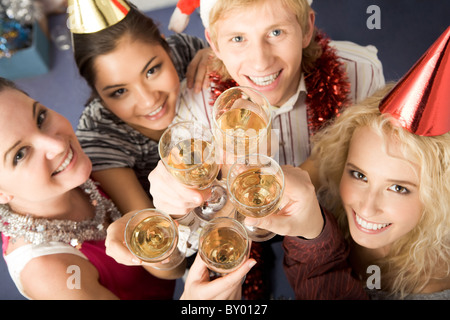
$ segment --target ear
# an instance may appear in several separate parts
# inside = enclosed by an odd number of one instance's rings
[[[216,45],[212,40],[210,34],[209,29],[205,29],[205,37],[211,48],[216,56],[221,60],[220,53],[217,46]]]
[[[0,191],[0,204],[6,204],[10,202],[14,197],[15,196],[9,195]]]
[[[311,42],[315,27],[315,15],[314,11],[311,10],[309,13],[308,18],[308,31],[303,37],[303,42],[302,44],[304,49],[309,46],[310,42]]]

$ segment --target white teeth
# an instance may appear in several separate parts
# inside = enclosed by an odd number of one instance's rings
[[[375,230],[375,231],[386,227],[390,225],[390,223],[377,224],[375,223],[367,222],[357,215],[356,216],[356,220],[359,225],[366,229],[371,230]]]
[[[156,110],[155,110],[152,112],[147,115],[149,116],[153,116],[160,112],[162,110],[163,106],[158,107]]]
[[[277,78],[279,76],[280,72],[278,72],[276,73],[268,76],[262,77],[253,77],[249,76],[249,79],[259,86],[265,86],[269,85],[274,82]]]
[[[65,160],[57,169],[53,174],[53,175],[58,173],[64,170],[69,165],[72,160],[73,156],[73,152],[72,149],[69,149],[69,152]]]

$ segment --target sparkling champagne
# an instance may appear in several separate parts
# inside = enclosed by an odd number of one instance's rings
[[[170,151],[167,160],[171,173],[183,183],[189,186],[201,189],[208,187],[215,179],[219,170],[219,167],[215,161],[214,156],[214,150],[210,143],[205,141],[191,138],[180,142]],[[175,168],[172,171],[171,168]]]
[[[238,108],[225,111],[217,120],[218,127],[229,136],[233,136],[233,139],[224,136],[219,132],[219,136],[222,141],[222,148],[228,152],[236,155],[240,154],[240,155],[252,153],[266,153],[259,150],[263,145],[267,151],[270,146],[269,139],[262,141],[264,143],[261,147],[260,143],[261,136],[262,137],[270,137],[270,128],[266,128],[268,123],[259,114],[247,109]]]
[[[145,257],[149,259],[156,259],[160,257],[164,257],[166,252],[171,251],[177,237],[176,231],[173,229],[169,220],[160,216],[150,216],[139,223],[134,229],[131,235],[130,244],[131,250],[140,257]]]
[[[240,265],[245,259],[248,253],[247,240],[237,231],[228,227],[218,227],[220,228],[211,229],[205,236],[201,244],[200,252],[210,262],[209,267],[214,271],[221,273],[227,273],[232,271]]]
[[[272,174],[263,172],[263,170],[259,168],[254,168],[245,171],[239,174],[232,183],[230,191],[234,197],[238,200],[237,207],[238,211],[245,215],[253,217],[263,217],[269,215],[278,207],[281,197],[282,185],[277,177]]]
[[[236,108],[227,111],[218,118],[217,122],[220,128],[224,131],[229,129],[238,131],[245,131],[249,129],[253,129],[256,131],[263,129],[267,126],[267,122],[263,120],[261,116],[254,112],[248,109]]]

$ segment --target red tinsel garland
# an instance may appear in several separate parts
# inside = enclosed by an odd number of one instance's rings
[[[344,72],[334,49],[329,46],[329,40],[323,33],[317,32],[316,41],[322,46],[323,54],[316,60],[314,70],[305,75],[305,83],[307,91],[306,103],[307,107],[308,124],[310,135],[312,135],[323,126],[326,122],[334,117],[339,115],[339,111],[349,103],[348,94],[350,91],[350,85]],[[243,287],[243,297],[249,300],[268,299],[270,288],[269,280],[270,276],[267,269],[267,262],[264,262],[265,250],[266,243],[258,243],[254,242],[252,245],[250,256],[258,262],[247,275]],[[210,80],[212,84],[210,90],[210,105],[212,106],[221,93],[230,88],[239,85],[234,80],[222,81],[220,76],[213,71],[210,75]]]
[[[339,113],[350,101],[348,97],[350,90],[350,84],[342,67],[343,63],[339,61],[335,49],[329,46],[329,39],[322,33],[318,33],[316,40],[323,48],[323,54],[315,61],[315,69],[305,76],[305,81],[307,92],[306,100],[309,131],[311,135],[318,131],[327,121],[339,115]]]

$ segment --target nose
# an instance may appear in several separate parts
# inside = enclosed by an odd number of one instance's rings
[[[265,39],[261,39],[263,40],[256,41],[250,50],[248,50],[252,52],[248,56],[252,62],[254,70],[260,72],[267,70],[273,63],[273,61],[270,46]]]
[[[158,101],[159,96],[158,91],[148,87],[144,85],[142,85],[136,89],[136,99],[137,107],[143,109],[147,109],[153,107]]]
[[[358,214],[363,218],[368,219],[377,215],[382,211],[383,199],[382,192],[369,188],[361,194],[359,209]]]
[[[67,150],[67,144],[64,139],[60,136],[55,134],[43,134],[38,137],[36,143],[36,147],[40,150],[44,150],[47,159],[50,160],[54,159],[54,158]]]

